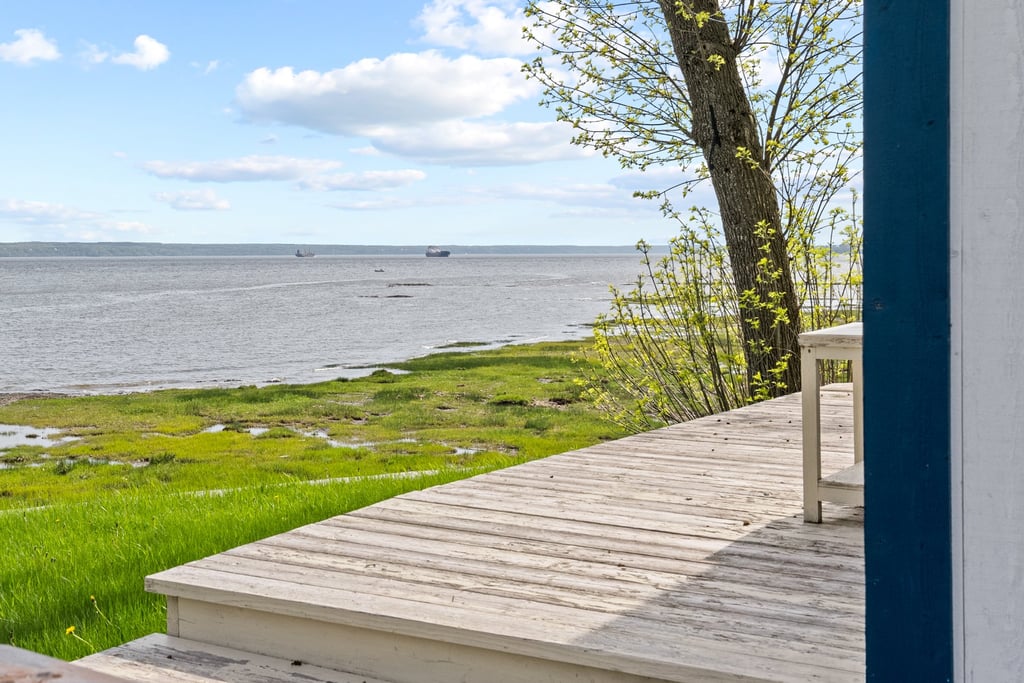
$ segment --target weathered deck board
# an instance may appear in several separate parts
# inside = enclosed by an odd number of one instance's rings
[[[386,681],[332,671],[293,660],[273,658],[158,634],[154,634],[86,657],[76,662],[78,666],[118,678],[123,683],[391,683]],[[23,683],[20,679],[10,683]],[[103,683],[98,678],[95,683]]]
[[[113,676],[71,663],[66,662],[8,645],[0,644],[0,683],[51,683],[55,681],[62,683],[128,683],[128,679]]]
[[[470,681],[554,682],[572,677],[594,681],[854,681],[864,679],[862,511],[830,505],[825,525],[802,522],[800,396],[790,397],[553,457],[400,497],[149,577],[148,589],[169,595],[169,631],[185,637],[407,683]],[[835,472],[852,463],[852,411],[849,391],[822,391],[823,470]]]

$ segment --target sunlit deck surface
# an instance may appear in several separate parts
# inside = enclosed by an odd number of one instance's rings
[[[154,575],[147,580],[147,589],[168,595],[169,635],[357,674],[358,680],[408,683],[586,681],[858,681],[864,678],[864,583],[861,509],[825,504],[823,525],[802,522],[800,396],[793,396],[575,451],[400,497]],[[837,470],[852,462],[851,396],[846,385],[822,391],[823,470]]]

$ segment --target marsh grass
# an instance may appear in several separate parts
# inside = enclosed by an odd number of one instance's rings
[[[187,491],[379,474],[431,470],[452,466],[487,467],[510,455],[529,460],[622,434],[581,398],[571,357],[583,342],[562,342],[479,351],[443,353],[388,366],[398,372],[378,371],[367,377],[308,385],[277,385],[230,389],[172,390],[121,395],[27,400],[0,407],[0,423],[56,428],[77,440],[50,447],[23,445],[0,454],[8,469],[0,470],[0,510],[86,500],[111,491]]]
[[[624,433],[581,397],[572,357],[588,342],[562,342],[438,354],[394,365],[365,377],[298,386],[286,385],[24,400],[0,407],[0,423],[52,427],[78,440],[50,447],[20,446],[0,455],[7,468],[0,470],[0,641],[70,660],[164,628],[164,598],[143,593],[142,580],[147,574],[340,513],[413,489],[615,438]],[[219,495],[194,495],[215,490]]]

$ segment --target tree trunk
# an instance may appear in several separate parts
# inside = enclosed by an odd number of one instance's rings
[[[691,102],[692,134],[702,150],[719,205],[722,225],[737,291],[741,293],[740,307],[748,377],[753,390],[763,385],[771,396],[783,395],[800,389],[799,312],[774,183],[764,166],[764,150],[738,68],[735,50],[716,0],[659,0]],[[784,364],[786,369],[777,378],[774,371]],[[747,150],[746,158],[737,155],[740,148]],[[700,20],[705,11],[711,18]]]

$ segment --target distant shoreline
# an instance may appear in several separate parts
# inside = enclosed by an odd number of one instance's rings
[[[15,242],[0,244],[0,258],[94,257],[162,257],[261,256],[294,256],[296,252],[309,251],[319,256],[425,256],[427,245],[340,245],[277,243],[273,244],[213,244],[118,242]],[[629,255],[638,253],[633,245],[444,245],[454,258],[463,255]],[[651,250],[656,253],[667,253],[667,245],[654,245]]]

